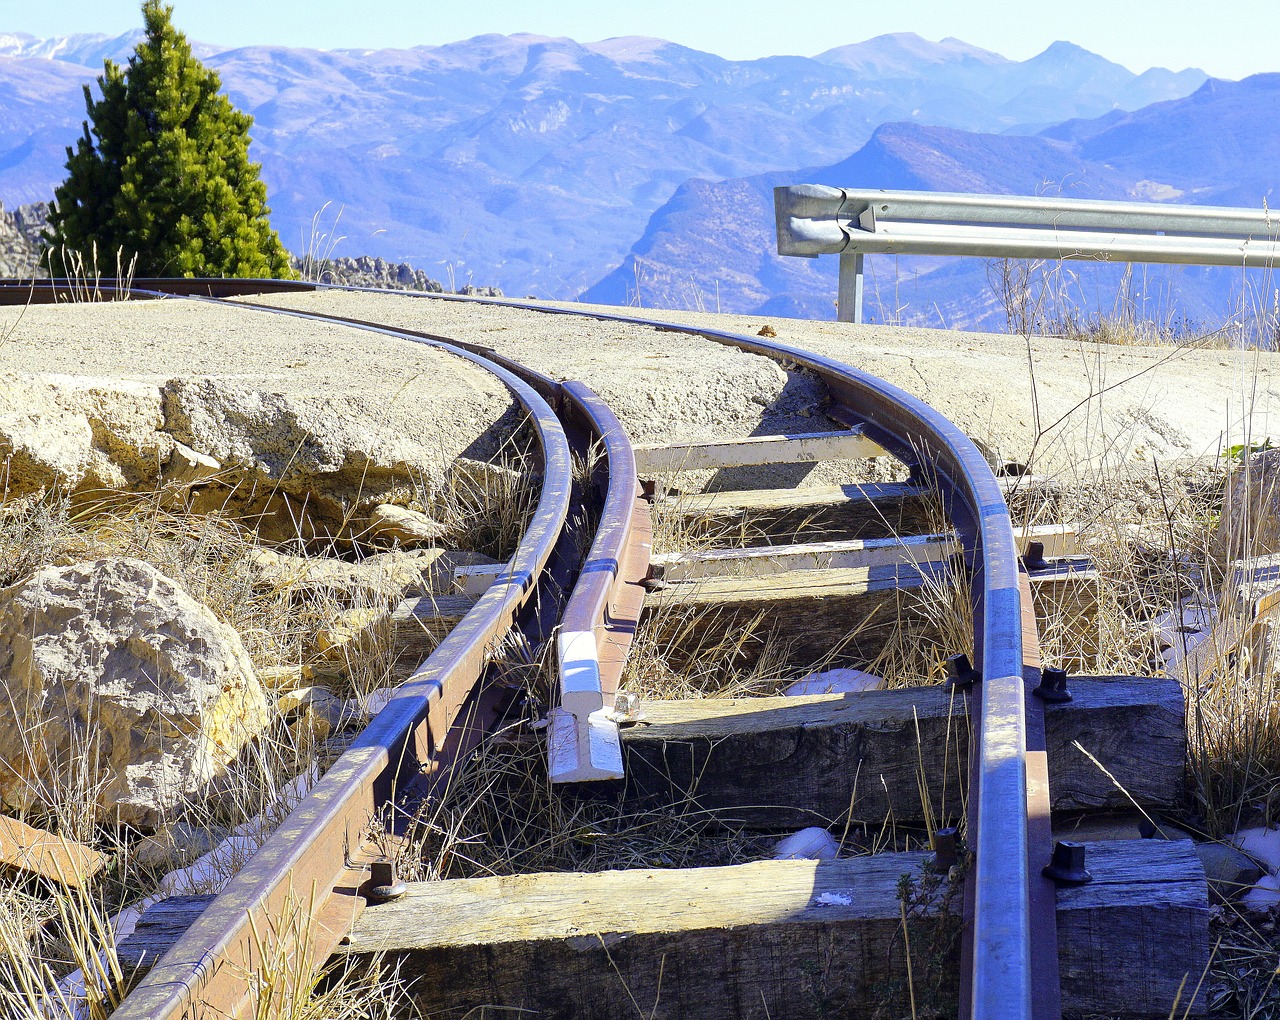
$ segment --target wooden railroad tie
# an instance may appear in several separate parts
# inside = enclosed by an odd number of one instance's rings
[[[832,569],[865,568],[945,562],[961,551],[954,533],[933,533],[889,538],[849,539],[801,544],[716,548],[654,555],[650,560],[654,575],[666,582],[703,580],[712,577],[751,577],[798,569]],[[1062,558],[1080,553],[1074,530],[1062,525],[1049,525],[1023,529],[1015,535],[1020,555],[1026,555],[1032,543],[1039,542],[1041,555],[1047,558]]]
[[[928,487],[907,483],[852,484],[773,489],[754,489],[664,496],[661,504],[679,517],[681,530],[693,540],[717,538],[744,529],[752,539],[794,541],[797,535],[813,540],[844,537],[881,538],[935,532],[947,523],[936,494]],[[1027,478],[1000,478],[1007,502],[1036,517],[1043,508],[1053,512],[1057,505],[1058,487],[1045,479]]]
[[[866,436],[860,427],[838,431],[814,433],[769,435],[719,441],[642,444],[634,447],[637,470],[641,478],[650,478],[656,474],[790,463],[801,464],[833,460],[851,460],[887,456],[885,449]]]
[[[643,620],[651,621],[657,643],[677,662],[704,654],[709,649],[733,647],[737,665],[750,666],[765,646],[766,637],[774,633],[785,640],[790,658],[802,665],[822,661],[836,649],[842,661],[857,665],[875,660],[887,643],[905,628],[923,640],[938,640],[936,604],[949,598],[964,601],[958,576],[945,562],[896,562],[874,566],[821,569],[795,569],[750,576],[715,576],[670,584],[646,597]],[[1087,628],[1095,616],[1096,574],[1081,562],[1032,574],[1032,584],[1039,615],[1074,621],[1073,627]]]
[[[877,825],[887,816],[909,823],[924,820],[917,772],[922,772],[935,817],[959,815],[960,791],[967,777],[969,740],[965,695],[947,687],[934,686],[859,693],[786,697],[642,702],[637,720],[621,729],[629,796],[639,804],[683,804],[734,823],[766,828],[840,824],[850,817]],[[1174,807],[1183,783],[1185,756],[1184,694],[1177,680],[1124,677],[1072,678],[1070,703],[1046,706],[1047,746],[1055,811],[1128,808],[1135,802],[1150,810]]]
[[[633,1001],[644,1016],[677,1017],[696,1004],[699,1016],[726,1020],[870,1015],[878,1005],[905,1012],[910,1007],[903,927],[904,906],[917,995],[927,980],[958,974],[959,895],[949,895],[947,880],[929,871],[930,854],[910,851],[823,861],[765,861],[728,867],[541,874],[411,883],[405,897],[367,908],[338,955],[350,962],[381,962],[397,968],[417,1006],[425,1011],[472,1011],[485,1005],[593,1020],[616,1020]],[[1184,1009],[1209,958],[1207,892],[1203,869],[1190,841],[1151,840],[1086,843],[1091,884],[1057,889],[1057,915],[1063,1008],[1070,1014],[1096,1014],[1164,1018],[1186,979],[1181,1000]],[[194,921],[211,897],[178,897],[153,905],[118,951],[125,974],[145,972]],[[1203,992],[1190,1005],[1189,1016],[1205,1015]]]
[[[409,993],[424,1012],[477,1009],[485,1005],[593,1020],[614,1020],[635,1010],[647,1017],[697,1016],[727,1020],[869,1015],[877,1007],[909,1010],[903,907],[919,995],[926,977],[959,972],[959,896],[947,897],[945,878],[925,876],[927,853],[889,853],[827,861],[766,861],[729,867],[531,875],[412,884],[403,899],[368,908],[339,952],[345,958],[381,959],[408,981]],[[1129,1016],[1165,1016],[1185,980],[1184,1004],[1208,960],[1208,905],[1203,870],[1190,842],[1142,841],[1088,844],[1091,884],[1059,890],[1057,908],[1064,1009],[1070,1013],[1110,1013],[1121,1003]]]

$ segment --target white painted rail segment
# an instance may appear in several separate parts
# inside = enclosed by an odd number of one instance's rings
[[[549,714],[549,772],[551,781],[557,783],[619,779],[624,776],[621,746],[617,725],[604,701],[596,637],[591,631],[563,632],[557,637],[557,653],[561,687],[561,704]]]

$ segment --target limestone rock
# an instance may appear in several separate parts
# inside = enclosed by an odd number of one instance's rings
[[[1280,872],[1280,830],[1266,827],[1258,827],[1237,831],[1229,840],[1230,844],[1240,850],[1265,867],[1267,871],[1273,874]]]
[[[442,594],[453,591],[453,573],[458,567],[496,563],[493,558],[480,553],[431,548],[411,551],[397,550],[376,554],[356,562],[321,556],[303,557],[271,550],[255,550],[251,555],[253,565],[260,573],[260,583],[274,587],[285,587],[318,595],[335,595],[346,598],[367,594],[398,600],[410,597],[435,593]]]
[[[362,524],[371,506],[408,501],[419,486],[439,487],[456,451],[474,446],[482,452],[507,428],[501,417],[510,411],[509,395],[497,380],[481,379],[460,398],[471,413],[459,421],[444,418],[424,426],[422,414],[408,421],[402,412],[379,414],[370,396],[328,392],[323,386],[295,378],[126,377],[131,370],[143,374],[144,365],[130,365],[124,377],[39,371],[33,358],[25,371],[0,370],[0,461],[4,466],[7,499],[56,488],[74,495],[102,490],[149,491],[166,482],[185,510],[196,513],[223,512],[256,527],[269,542],[349,540],[353,520]],[[451,407],[432,408],[440,416],[454,413]]]
[[[281,695],[277,701],[276,708],[280,716],[292,716],[294,724],[310,733],[312,742],[324,741],[333,731],[341,729],[347,722],[357,717],[347,715],[345,702],[325,687],[314,686],[289,691]]]
[[[1247,911],[1258,914],[1268,914],[1280,907],[1280,880],[1270,875],[1265,875],[1241,899],[1241,904]]]
[[[367,256],[315,259],[290,256],[291,267],[300,272],[304,279],[313,279],[319,282],[372,288],[441,293],[444,289],[441,283],[427,276],[425,272],[406,263],[387,263],[383,258]]]
[[[788,686],[784,693],[788,696],[858,693],[885,689],[886,684],[883,678],[863,671],[851,668],[838,668],[810,674]]]
[[[26,278],[34,276],[44,277],[48,274],[40,265],[40,255],[44,246],[39,235],[47,217],[47,207],[45,203],[23,206],[10,213],[0,204],[0,276]]]
[[[71,789],[89,791],[100,821],[154,828],[204,792],[269,720],[265,698],[240,637],[171,580],[146,563],[130,559],[106,559],[41,570],[26,581],[0,593],[0,800],[5,806],[24,810],[56,804]]]
[[[374,508],[369,519],[369,532],[385,540],[397,542],[400,546],[407,548],[438,541],[447,537],[450,532],[446,526],[419,512],[395,505],[383,504]]]
[[[208,480],[221,472],[222,466],[216,459],[192,449],[184,444],[174,440],[173,449],[164,473],[166,481],[193,484]]]
[[[100,488],[123,489],[153,486],[160,463],[168,460],[174,440],[161,430],[162,420],[159,387],[141,382],[96,378],[0,372],[0,461],[6,462],[6,487],[10,497],[57,487],[73,492]]]
[[[356,607],[342,612],[317,634],[316,645],[325,658],[332,662],[342,662],[352,655],[370,651],[380,645],[389,643],[391,636],[391,606],[379,607]]]
[[[1215,536],[1215,546],[1225,559],[1234,560],[1280,552],[1280,449],[1261,451],[1249,456],[1233,470],[1225,491],[1221,518]]]
[[[1220,843],[1202,843],[1195,847],[1204,867],[1211,897],[1216,903],[1228,902],[1241,896],[1263,877],[1264,872],[1253,860],[1237,849]]]

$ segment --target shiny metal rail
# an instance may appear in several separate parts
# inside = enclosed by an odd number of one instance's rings
[[[1040,949],[1051,948],[1032,961],[1033,932],[1051,933],[1056,925],[1052,896],[1032,898],[1033,883],[1041,886],[1040,866],[1048,862],[1051,849],[1046,835],[1033,846],[1028,831],[1027,714],[1043,710],[1026,702],[1022,632],[1032,608],[1021,599],[1016,545],[1002,491],[984,456],[959,428],[925,402],[857,368],[777,341],[634,315],[606,313],[595,307],[588,312],[506,299],[410,293],[415,298],[469,302],[639,325],[703,338],[806,369],[822,378],[837,405],[827,412],[849,424],[862,424],[869,437],[936,484],[958,532],[972,570],[972,595],[975,608],[975,665],[983,679],[976,691],[978,741],[971,765],[969,831],[974,858],[972,923],[966,929],[963,1013],[975,1020],[1049,1020],[1057,1010],[1058,962],[1047,933],[1035,940]],[[323,286],[322,290],[364,290]]]
[[[1032,845],[1028,830],[1027,705],[1024,687],[1023,629],[1030,606],[1020,598],[1018,555],[1001,489],[980,451],[953,423],[917,398],[852,366],[775,341],[632,315],[579,311],[509,300],[413,293],[409,296],[511,307],[555,315],[577,315],[644,326],[700,337],[797,366],[823,378],[836,404],[829,413],[841,420],[862,425],[870,438],[914,468],[916,477],[936,483],[966,550],[975,612],[974,652],[981,682],[968,697],[976,713],[977,745],[972,756],[968,829],[975,863],[969,880],[972,899],[971,923],[966,929],[963,1013],[977,1020],[1045,1020],[1053,1014],[1057,984],[1057,957],[1032,959],[1033,931],[1053,931],[1053,896],[1032,898],[1032,868],[1048,861],[1049,845]],[[118,1016],[139,1020],[145,1016],[176,1016],[174,1004],[191,1003],[204,978],[192,983],[189,968],[212,966],[214,957],[184,959],[173,980],[186,983],[160,1002],[168,1007],[159,1012],[141,1007]],[[156,997],[167,987],[162,973],[143,985]],[[236,888],[252,889],[253,877],[244,873]],[[1033,975],[1051,990],[1033,995]],[[153,287],[160,281],[138,281],[138,287]],[[405,331],[382,330],[395,337]]]
[[[553,408],[523,378],[466,350],[389,329],[378,329],[386,337],[429,344],[466,358],[498,376],[527,410],[543,451],[543,487],[532,520],[513,558],[503,584],[493,584],[336,763],[116,1011],[118,1020],[243,1016],[253,1009],[254,975],[264,952],[258,933],[270,933],[278,953],[307,953],[310,963],[323,963],[364,904],[359,890],[368,875],[354,858],[382,807],[443,749],[467,707],[496,642],[533,596],[569,514],[572,473],[569,443]]]
[[[861,321],[862,259],[867,254],[892,254],[1037,259],[1071,259],[1264,268],[1274,267],[1280,259],[1280,220],[1264,208],[1256,209],[1033,197],[845,189],[809,184],[774,188],[778,253],[809,258],[828,253],[841,255],[838,316],[843,321]]]

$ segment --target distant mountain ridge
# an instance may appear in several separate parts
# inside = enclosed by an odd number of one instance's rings
[[[293,251],[309,250],[314,216],[327,203],[342,216],[317,228],[346,239],[336,252],[412,263],[434,276],[497,284],[509,293],[572,298],[620,264],[654,212],[688,181],[742,178],[791,167],[833,165],[864,145],[882,123],[902,122],[984,132],[1028,134],[1049,126],[1186,95],[1206,79],[1200,70],[1132,72],[1066,43],[1020,63],[952,39],[937,43],[901,33],[833,49],[814,58],[787,55],[737,62],[654,38],[624,38],[585,43],[526,35],[481,37],[445,45],[374,51],[323,51],[262,46],[203,53],[235,102],[255,116],[253,156],[263,163],[275,225]],[[13,204],[46,199],[63,176],[64,148],[79,136],[84,113],[81,86],[101,71],[101,58],[126,59],[136,35],[39,40],[17,35],[0,36],[0,197]]]
[[[582,294],[583,301],[681,308],[711,307],[712,296],[721,310],[832,319],[837,259],[783,258],[776,254],[772,189],[780,185],[810,183],[846,187],[1147,200],[1273,208],[1280,204],[1280,142],[1269,113],[1280,108],[1280,74],[1261,74],[1236,82],[1209,80],[1190,96],[1089,120],[1070,121],[1033,136],[997,135],[898,123],[883,125],[857,153],[839,163],[718,181],[690,180],[655,214],[623,263]],[[873,257],[869,260],[867,310],[869,319],[906,318],[935,325],[1003,326],[986,279],[986,265],[978,260]],[[1178,314],[1205,322],[1217,321],[1231,302],[1239,301],[1240,271],[1191,267],[1176,270],[1155,266],[1140,270],[1145,295],[1177,296]],[[1117,280],[1124,267],[1066,263],[1070,275],[1098,283],[1102,291]]]

